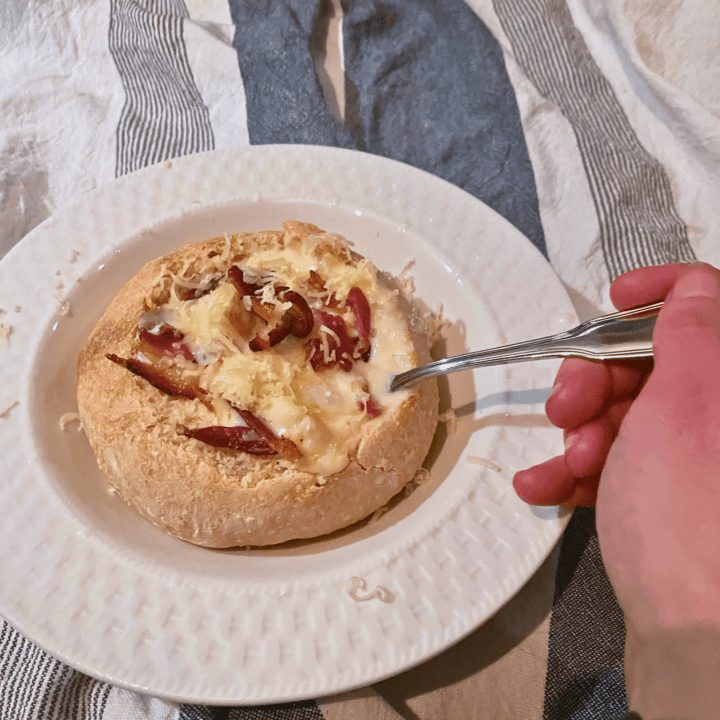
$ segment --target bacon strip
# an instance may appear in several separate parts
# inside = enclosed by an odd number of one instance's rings
[[[250,412],[233,406],[245,421],[248,427],[239,426],[235,427],[211,426],[194,430],[185,430],[185,435],[216,447],[225,447],[257,455],[270,455],[277,454],[290,461],[296,461],[302,458],[302,454],[298,447],[289,439],[276,436],[268,426]],[[136,358],[123,358],[109,352],[105,357],[147,381],[155,388],[170,395],[205,401],[206,391],[195,383],[184,378],[178,369],[173,367],[161,368]],[[258,439],[248,439],[244,436],[252,432],[257,435]]]
[[[369,303],[363,292],[357,287],[353,287],[348,294],[347,301],[355,316],[355,326],[358,333],[364,340],[369,340],[371,331],[371,311]]]
[[[262,328],[254,338],[249,341],[249,349],[255,352],[267,350],[280,342],[288,336],[291,332],[291,323],[290,318],[284,314],[279,323],[273,326],[269,324]]]
[[[300,460],[303,456],[297,445],[290,440],[286,438],[276,436],[270,428],[261,420],[249,411],[233,406],[239,413],[248,426],[259,436],[265,440],[268,444],[277,454],[286,459],[292,461]]]
[[[323,349],[323,342],[318,338],[311,338],[305,345],[307,359],[315,371],[331,368],[336,365],[346,372],[350,371],[356,359],[368,357],[370,349],[369,342],[362,338],[350,336],[345,322],[341,316],[323,311],[316,311],[316,321],[319,326],[324,326],[334,333],[327,335],[327,340],[330,358],[326,358]]]
[[[208,393],[199,386],[196,380],[184,377],[180,370],[174,366],[162,367],[144,361],[137,358],[123,358],[109,352],[106,357],[113,362],[120,365],[148,382],[157,389],[169,395],[204,401],[204,396]]]
[[[241,297],[253,295],[255,291],[261,289],[261,286],[245,281],[243,271],[237,266],[231,266],[228,271],[228,278],[235,286]]]
[[[190,361],[195,361],[194,357],[187,345],[183,342],[184,334],[169,325],[163,324],[159,332],[152,332],[146,329],[141,329],[139,333],[140,347],[138,349],[146,354],[152,354],[172,356],[180,356]]]
[[[365,411],[369,418],[374,418],[379,416],[382,412],[381,408],[378,407],[372,398],[369,398],[365,401],[361,401],[359,404],[361,410]]]
[[[323,280],[321,276],[312,268],[309,273],[307,284],[311,289],[319,293],[326,293],[327,289]]]
[[[292,306],[286,311],[286,315],[290,317],[291,327],[290,331],[296,338],[303,338],[310,334],[314,325],[314,319],[313,314],[306,300],[297,292],[287,289],[281,289],[278,294],[279,298],[284,302],[291,302]]]
[[[261,329],[257,336],[250,341],[249,346],[251,350],[256,351],[266,350],[276,345],[291,334],[299,338],[304,338],[310,333],[314,325],[313,313],[305,299],[298,293],[283,287],[277,289],[277,297],[282,302],[290,302],[292,306],[279,316],[274,307],[268,307],[255,297],[252,298],[253,311],[268,322],[267,326]]]
[[[278,288],[276,292],[279,300],[283,302],[290,302],[292,306],[279,317],[274,306],[264,304],[255,294],[262,286],[247,282],[241,269],[237,266],[233,266],[228,271],[228,278],[234,285],[242,297],[250,296],[253,312],[267,322],[269,327],[264,329],[254,338],[250,342],[250,349],[254,351],[266,350],[282,341],[290,334],[300,338],[306,337],[311,331],[314,323],[312,312],[307,302],[300,294],[285,287]]]
[[[324,296],[322,300],[324,306],[332,308],[336,308],[339,307],[339,302],[335,294],[330,292],[327,288],[323,279],[315,270],[311,269],[309,275],[307,282],[308,287],[317,293],[322,293]]]
[[[186,436],[215,447],[225,448],[260,456],[274,455],[278,452],[272,448],[264,438],[258,437],[247,439],[247,434],[256,434],[249,427],[241,426],[209,426],[204,428],[194,429],[185,429],[183,433]]]

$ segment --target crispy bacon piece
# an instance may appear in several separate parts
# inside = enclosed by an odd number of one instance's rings
[[[320,311],[319,314],[323,325],[332,331],[336,336],[329,335],[328,340],[332,356],[334,350],[335,361],[342,370],[348,372],[352,369],[355,344],[354,339],[349,336],[347,327],[343,318],[339,315]]]
[[[350,291],[347,298],[347,303],[352,310],[355,317],[355,326],[359,336],[366,340],[369,340],[371,331],[371,311],[369,303],[363,292],[357,287],[353,287]]]
[[[305,344],[305,355],[306,359],[311,365],[315,371],[330,367],[330,361],[326,361],[324,355],[322,347],[322,341],[318,338],[310,338]]]
[[[309,273],[309,278],[307,282],[310,288],[317,292],[327,292],[327,289],[321,276],[312,268]]]
[[[235,286],[242,297],[250,296],[253,312],[268,323],[249,344],[251,350],[256,351],[266,350],[280,342],[291,334],[299,338],[305,337],[311,332],[314,322],[312,312],[307,302],[300,294],[285,287],[281,287],[276,290],[277,298],[282,302],[291,302],[291,307],[280,315],[274,305],[263,303],[256,294],[263,286],[247,282],[241,269],[237,266],[233,266],[228,271],[228,278]]]
[[[314,319],[313,314],[306,300],[298,293],[292,290],[281,288],[277,294],[281,301],[292,303],[292,307],[287,310],[285,314],[290,317],[291,327],[290,333],[297,338],[303,338],[308,336],[312,330],[314,325]]]
[[[277,297],[282,302],[289,302],[292,306],[279,316],[274,307],[269,307],[260,302],[257,298],[253,298],[253,310],[267,321],[268,325],[262,329],[249,343],[250,349],[254,351],[266,350],[276,345],[290,335],[300,338],[304,338],[311,332],[314,325],[313,313],[305,299],[298,293],[283,287],[277,289]]]
[[[185,429],[183,433],[186,436],[215,447],[224,448],[261,456],[274,455],[278,452],[272,448],[264,438],[258,436],[250,427],[242,426],[209,426],[204,428],[194,429]],[[255,435],[248,439],[247,435]]]
[[[276,454],[291,461],[296,461],[302,458],[302,454],[298,447],[289,439],[276,436],[270,428],[252,413],[233,406],[245,421],[248,427],[239,426],[235,427],[211,426],[194,430],[185,430],[185,435],[216,447],[224,447],[257,455],[271,455]],[[183,377],[179,370],[173,366],[159,367],[136,358],[123,358],[109,352],[105,357],[147,381],[155,388],[169,395],[197,399],[204,402],[206,393],[198,384]],[[255,434],[256,438],[246,438],[250,434]]]
[[[267,325],[261,329],[255,337],[250,340],[249,345],[250,350],[257,352],[269,349],[283,340],[290,334],[290,323],[282,318],[279,324],[273,326]]]
[[[262,303],[255,293],[260,290],[262,286],[254,283],[250,283],[245,280],[243,271],[237,266],[231,266],[228,271],[228,280],[233,283],[241,298],[250,296],[252,311],[268,323],[272,320],[272,308]],[[250,342],[250,348],[255,351],[269,348],[272,344],[276,344],[288,334],[289,330],[279,338],[273,337],[274,343],[268,336],[268,331],[263,328],[264,334],[261,334]]]
[[[196,380],[185,377],[178,367],[172,366],[164,367],[135,358],[123,358],[109,352],[106,357],[113,362],[120,365],[148,382],[157,389],[169,395],[203,400],[207,392],[201,388]]]
[[[194,357],[187,345],[183,342],[184,334],[169,325],[164,324],[159,328],[159,332],[152,332],[146,329],[140,329],[139,336],[140,344],[139,351],[149,355],[168,356],[180,356],[190,361],[195,361]]]
[[[320,275],[313,269],[311,269],[307,283],[310,288],[316,292],[325,294],[326,296],[323,301],[324,305],[328,307],[337,307],[339,303],[338,302],[336,296],[328,291],[324,281]]]
[[[378,407],[371,397],[366,400],[359,402],[359,408],[365,412],[369,418],[374,418],[379,416],[382,412],[381,408]]]
[[[355,317],[355,327],[361,340],[356,349],[356,356],[358,356],[366,362],[369,360],[371,352],[370,334],[372,330],[371,319],[371,311],[369,303],[363,292],[358,287],[353,287],[348,294],[347,303],[350,307]]]
[[[274,306],[264,303],[256,296],[251,296],[251,304],[252,312],[269,324],[274,320],[276,313]]]
[[[234,408],[241,416],[248,426],[210,426],[194,430],[186,429],[183,434],[215,447],[227,448],[256,455],[278,455],[288,460],[295,461],[302,458],[302,454],[295,444],[291,440],[276,436],[265,423],[249,411],[241,409],[233,405]]]
[[[350,371],[355,361],[360,358],[369,359],[370,346],[368,341],[358,336],[350,336],[347,327],[342,316],[324,311],[316,311],[316,322],[320,327],[324,326],[332,332],[326,333],[328,353],[328,358],[323,349],[324,344],[320,338],[311,338],[305,345],[307,359],[315,371],[331,368],[336,365],[346,372]]]
[[[264,422],[249,411],[233,406],[238,412],[251,430],[266,441],[268,444],[279,456],[291,461],[295,461],[300,460],[303,456],[297,445],[290,440],[286,438],[276,436],[273,432]]]
[[[228,278],[235,286],[241,296],[252,296],[256,290],[260,290],[261,286],[253,283],[249,283],[244,279],[244,275],[240,267],[236,266],[231,266],[228,271]]]

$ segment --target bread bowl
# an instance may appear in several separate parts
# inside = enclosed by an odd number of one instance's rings
[[[278,231],[252,232],[203,240],[147,263],[115,296],[80,351],[76,372],[79,415],[98,464],[116,493],[152,522],[182,540],[207,547],[259,546],[324,535],[367,517],[399,492],[418,473],[433,438],[438,416],[438,393],[434,379],[391,395],[388,381],[393,374],[429,360],[434,328],[433,317],[415,302],[406,284],[388,275],[354,252],[346,240],[307,223],[288,221]]]

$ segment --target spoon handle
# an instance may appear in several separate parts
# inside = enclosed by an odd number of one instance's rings
[[[474,368],[548,358],[578,357],[598,361],[613,359],[651,357],[653,353],[652,338],[657,315],[663,303],[654,304],[591,319],[566,332],[495,348],[468,353],[432,362],[394,376],[390,386],[392,392],[412,382],[425,378]]]

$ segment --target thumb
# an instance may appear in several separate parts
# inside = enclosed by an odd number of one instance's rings
[[[656,370],[661,372],[676,371],[681,367],[686,371],[694,369],[708,372],[714,369],[720,374],[720,358],[717,354],[720,350],[720,272],[711,266],[699,263],[688,266],[678,279],[666,299],[657,321],[654,336]]]
[[[673,414],[679,427],[685,430],[697,429],[700,422],[720,423],[720,272],[709,265],[695,264],[688,266],[674,285],[659,314],[654,334],[655,365],[643,394],[647,400],[650,395]]]

